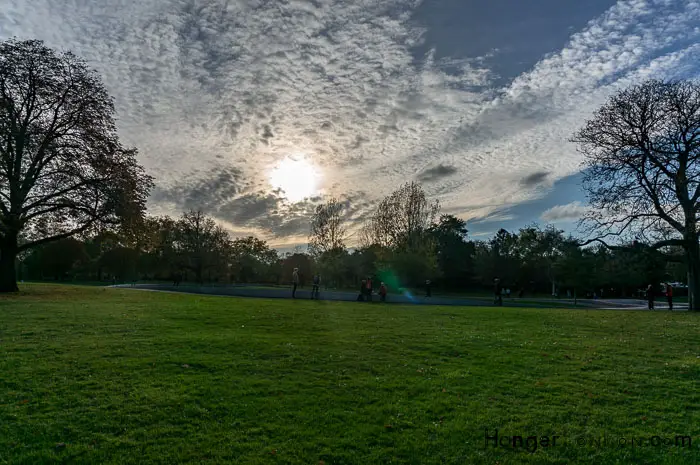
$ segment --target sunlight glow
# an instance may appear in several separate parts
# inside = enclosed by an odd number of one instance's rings
[[[273,188],[282,190],[285,198],[291,202],[299,202],[307,198],[312,197],[318,193],[318,186],[320,176],[315,166],[303,157],[288,157],[283,160],[271,171],[269,180]]]

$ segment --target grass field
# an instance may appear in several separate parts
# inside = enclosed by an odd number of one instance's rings
[[[0,463],[23,464],[61,463],[420,464],[594,464],[700,464],[700,316],[688,313],[387,306],[363,304],[208,297],[89,287],[30,285],[16,296],[0,296]],[[538,436],[538,448],[485,446],[485,430],[503,436]],[[675,445],[675,435],[692,436],[692,448]],[[608,443],[579,445],[605,435]],[[546,448],[542,436],[550,436]]]

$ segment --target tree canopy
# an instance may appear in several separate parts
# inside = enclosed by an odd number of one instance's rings
[[[700,247],[697,226],[700,210],[700,83],[693,81],[667,81],[651,80],[616,93],[608,100],[573,138],[586,160],[584,186],[591,206],[585,219],[585,223],[596,240],[604,242],[609,237],[618,237],[630,241],[634,239],[666,252],[669,260],[683,260],[688,268],[689,308],[700,311]],[[674,247],[682,249],[682,256],[672,254]]]
[[[20,41],[13,39],[0,43],[0,291],[16,291],[15,256],[24,250],[79,234],[99,225],[118,224],[126,218],[142,216],[153,181],[136,161],[137,150],[123,147],[119,140],[114,119],[114,105],[98,74],[87,66],[85,62],[69,52],[58,53],[36,40]]]

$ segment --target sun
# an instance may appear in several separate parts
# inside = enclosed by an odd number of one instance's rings
[[[319,174],[315,166],[303,157],[287,157],[278,164],[270,173],[270,183],[273,188],[283,191],[285,198],[291,202],[299,202],[307,198],[313,197],[318,191]]]

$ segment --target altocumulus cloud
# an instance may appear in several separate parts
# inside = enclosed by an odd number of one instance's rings
[[[445,208],[466,218],[484,217],[543,194],[540,186],[579,171],[580,157],[566,139],[612,91],[648,77],[684,77],[696,75],[700,48],[700,1],[621,0],[599,18],[592,18],[584,30],[574,31],[568,43],[507,84],[497,84],[483,57],[436,58],[436,52],[413,56],[424,37],[417,0],[323,0],[319,1],[203,0],[0,0],[0,37],[42,38],[51,46],[71,49],[88,60],[103,76],[116,101],[121,135],[126,143],[140,147],[143,162],[160,186],[150,201],[155,211],[171,214],[188,207],[205,209],[236,231],[262,231],[279,240],[302,234],[315,200],[295,206],[284,202],[268,185],[269,172],[274,164],[288,155],[305,154],[323,170],[323,192],[337,195],[362,191],[350,213],[356,221],[374,201],[407,179],[423,179],[430,194],[439,197]]]

